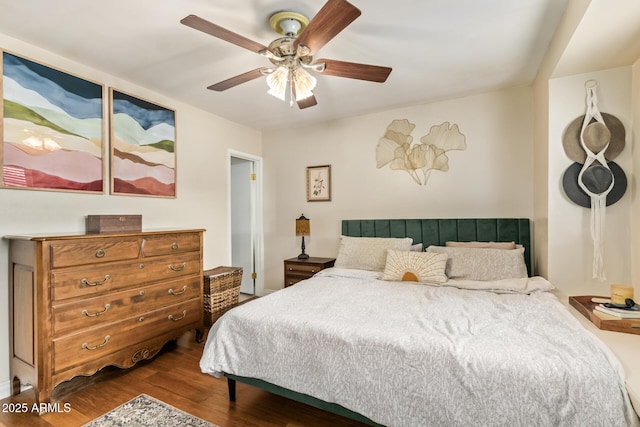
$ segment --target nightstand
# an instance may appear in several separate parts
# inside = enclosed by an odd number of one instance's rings
[[[285,287],[291,286],[300,281],[311,277],[316,273],[326,268],[333,267],[336,258],[309,257],[308,259],[289,258],[284,261],[284,269]]]

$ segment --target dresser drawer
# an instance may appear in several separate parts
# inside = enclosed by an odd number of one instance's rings
[[[149,258],[133,262],[122,262],[103,265],[99,264],[89,267],[70,269],[54,270],[51,274],[51,278],[53,290],[53,299],[57,301],[70,298],[95,295],[102,293],[162,280],[169,280],[189,275],[200,274],[201,268],[200,253],[195,252],[162,257]]]
[[[296,264],[292,263],[287,263],[285,267],[288,274],[296,274],[301,275],[305,277],[310,277],[323,269],[323,266],[319,265]]]
[[[200,237],[198,233],[191,233],[189,234],[178,234],[170,235],[152,236],[145,238],[142,243],[142,255],[146,257],[194,251],[198,251],[200,248]]]
[[[179,280],[164,282],[159,284],[117,292],[112,292],[99,296],[69,303],[55,304],[53,308],[53,332],[56,336],[71,331],[77,331],[120,320],[144,311],[148,311],[200,297],[200,280],[199,276]]]
[[[141,239],[135,238],[101,238],[70,242],[54,242],[50,244],[51,264],[52,268],[58,268],[105,262],[135,259],[139,256]]]
[[[137,342],[152,338],[182,327],[182,326],[201,322],[202,311],[201,300],[199,298],[148,312],[103,326],[62,337],[53,339],[53,350],[54,374],[91,360],[117,351]]]

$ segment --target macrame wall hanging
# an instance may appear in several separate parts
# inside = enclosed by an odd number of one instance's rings
[[[606,207],[618,201],[626,192],[627,180],[624,171],[612,160],[619,155],[625,145],[625,130],[620,120],[610,114],[600,112],[597,105],[597,81],[590,80],[585,83],[586,95],[586,114],[578,117],[567,126],[563,135],[563,147],[567,156],[575,162],[563,174],[563,189],[570,200],[579,205],[591,209],[591,235],[593,242],[593,279],[606,280],[604,268],[604,240]]]

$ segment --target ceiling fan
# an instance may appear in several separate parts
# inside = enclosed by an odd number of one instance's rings
[[[230,78],[207,87],[215,91],[223,91],[265,75],[269,88],[268,93],[286,101],[288,95],[291,106],[295,100],[300,109],[316,105],[317,101],[313,93],[317,80],[308,70],[321,74],[383,83],[393,69],[387,67],[326,59],[314,60],[313,56],[327,43],[362,14],[359,9],[345,0],[328,0],[310,22],[304,15],[293,12],[278,12],[270,17],[270,27],[283,36],[265,46],[226,29],[195,15],[190,15],[179,21],[185,25],[264,56],[272,63],[273,67],[261,67]]]

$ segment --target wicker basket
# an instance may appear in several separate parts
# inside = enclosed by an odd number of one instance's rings
[[[243,271],[242,267],[233,267],[221,266],[208,270],[204,271],[204,322],[207,327],[212,325],[221,316],[227,311],[238,304]]]

